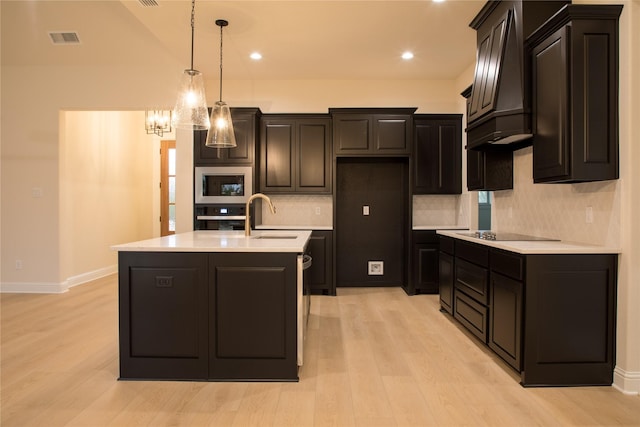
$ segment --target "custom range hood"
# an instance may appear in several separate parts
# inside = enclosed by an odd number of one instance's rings
[[[467,148],[478,149],[492,145],[510,146],[514,150],[531,144],[530,87],[530,59],[524,49],[525,38],[570,1],[519,1],[488,1],[470,24],[477,32],[477,59],[472,92],[468,105],[467,124]]]

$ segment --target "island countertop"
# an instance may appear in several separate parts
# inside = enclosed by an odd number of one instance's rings
[[[304,253],[311,234],[310,230],[294,230],[280,231],[252,230],[252,235],[248,237],[244,236],[244,231],[227,231],[203,230],[182,233],[111,246],[113,250],[122,251],[145,252],[247,252],[264,253],[268,252],[277,253]]]

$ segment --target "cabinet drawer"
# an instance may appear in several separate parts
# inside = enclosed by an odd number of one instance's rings
[[[488,325],[487,307],[484,306],[475,301],[471,298],[459,292],[455,292],[454,317],[474,335],[480,339],[483,343],[487,343],[487,323]]]
[[[460,259],[456,257],[455,264],[455,288],[465,293],[484,305],[488,305],[488,270],[484,268]]]
[[[491,270],[520,281],[523,281],[524,271],[524,259],[523,257],[513,253],[495,250],[492,250],[491,255]]]
[[[453,255],[454,253],[454,239],[449,237],[441,236],[439,238],[439,250],[446,253]]]
[[[489,259],[489,249],[488,247],[457,240],[455,243],[455,254],[457,258],[462,258],[475,264],[477,264],[483,267],[487,267]]]

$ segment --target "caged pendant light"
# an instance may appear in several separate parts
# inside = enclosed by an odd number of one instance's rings
[[[230,108],[222,99],[222,76],[223,64],[222,60],[223,56],[223,39],[222,41],[223,28],[228,25],[228,21],[221,19],[214,21],[220,28],[220,97],[213,107],[210,119],[211,126],[208,132],[205,144],[207,147],[218,148],[232,148],[237,146],[231,116]]]
[[[179,86],[177,99],[173,113],[173,126],[180,129],[197,130],[205,130],[209,128],[210,124],[206,102],[206,98],[202,73],[193,67],[194,45],[195,0],[192,0],[191,21],[191,61],[189,69],[184,70]]]

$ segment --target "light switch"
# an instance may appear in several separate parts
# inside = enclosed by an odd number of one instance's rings
[[[368,216],[370,212],[369,206],[368,205],[364,205],[363,208],[363,216]]]

